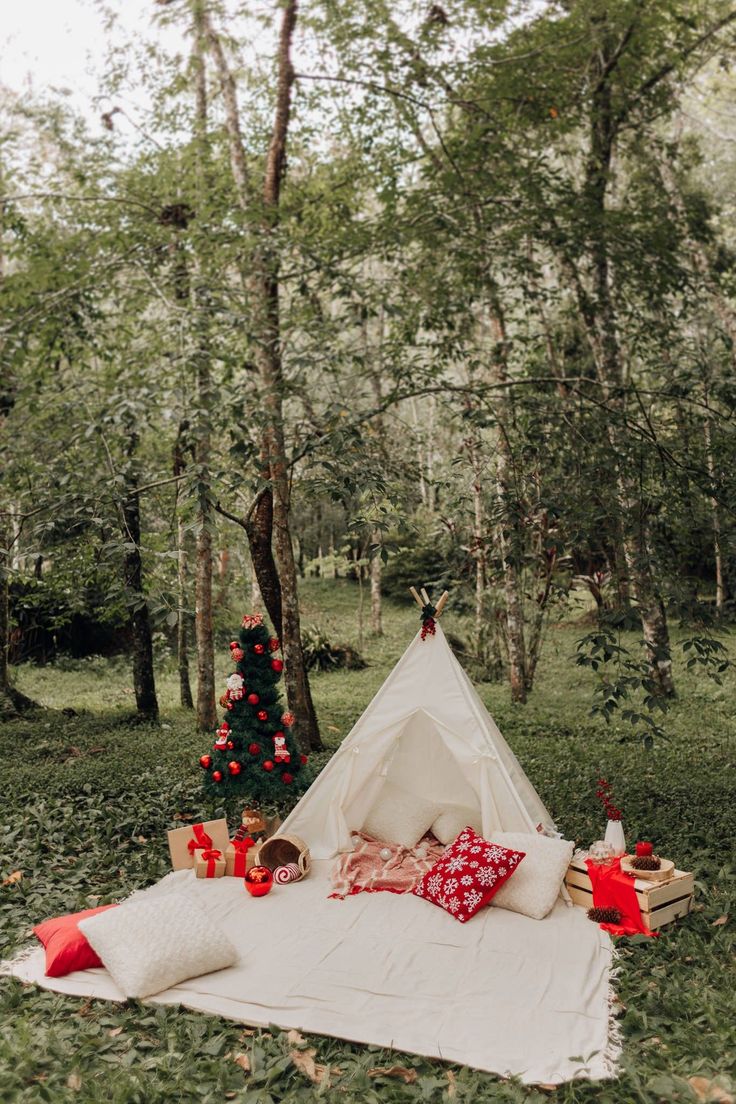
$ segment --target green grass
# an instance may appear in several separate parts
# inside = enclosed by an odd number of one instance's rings
[[[601,835],[602,819],[593,794],[599,772],[614,781],[629,839],[647,836],[680,866],[697,872],[697,909],[657,940],[622,942],[619,989],[625,1043],[621,1079],[601,1086],[575,1082],[551,1092],[526,1088],[472,1070],[315,1036],[316,1061],[338,1068],[331,1087],[316,1088],[294,1067],[282,1032],[243,1032],[243,1026],[179,1009],[89,1002],[23,987],[12,979],[0,979],[0,1101],[104,1101],[113,1104],[235,1100],[250,1104],[327,1099],[346,1102],[539,1101],[617,1103],[697,1100],[687,1078],[725,1076],[735,1062],[732,985],[736,880],[732,864],[736,821],[736,795],[733,778],[736,701],[734,675],[720,688],[677,668],[679,700],[664,722],[671,739],[648,752],[590,718],[591,678],[569,661],[581,630],[570,624],[550,628],[537,686],[527,707],[511,706],[504,685],[482,685],[479,691],[567,837],[586,843]],[[165,833],[176,813],[203,813],[196,762],[204,742],[193,730],[191,715],[176,707],[177,673],[164,661],[158,682],[164,728],[129,724],[132,696],[128,666],[118,661],[90,661],[17,671],[18,686],[49,709],[0,726],[2,826],[0,879],[19,869],[23,880],[0,889],[0,957],[26,941],[32,925],[47,916],[114,900],[161,877],[169,869]],[[365,638],[366,670],[316,675],[313,686],[326,743],[335,748],[392,667],[415,629],[413,607],[387,604],[384,639]],[[304,588],[305,619],[325,626],[336,639],[357,642],[356,590],[348,584],[312,583]],[[367,1076],[370,1069],[398,1064],[417,1072],[413,1084]],[[248,1075],[227,1055],[247,1053],[252,1070]],[[446,625],[462,635],[463,625],[447,616]],[[75,718],[56,711],[70,705],[80,712]],[[226,671],[226,645],[220,652],[221,675]]]

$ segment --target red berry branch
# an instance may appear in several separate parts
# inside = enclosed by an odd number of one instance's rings
[[[596,795],[601,802],[608,820],[620,821],[622,818],[622,813],[615,803],[613,797],[612,785],[605,778],[599,778],[597,781]]]

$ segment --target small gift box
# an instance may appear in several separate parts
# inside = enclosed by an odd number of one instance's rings
[[[246,872],[254,865],[256,848],[254,839],[247,837],[240,839],[236,837],[229,844],[225,851],[226,875],[233,877],[245,877]]]
[[[194,866],[195,851],[214,848],[224,854],[229,842],[229,836],[226,818],[218,820],[203,822],[172,830],[167,833],[172,865],[173,870],[188,869]]]
[[[195,852],[194,867],[196,878],[218,878],[225,876],[226,866],[226,862],[222,853],[219,849],[211,848],[205,849],[197,849]]]

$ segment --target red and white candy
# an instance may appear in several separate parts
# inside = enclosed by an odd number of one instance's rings
[[[301,873],[297,864],[291,863],[278,867],[274,872],[274,881],[279,884],[286,884],[290,882],[299,880],[301,877]]]

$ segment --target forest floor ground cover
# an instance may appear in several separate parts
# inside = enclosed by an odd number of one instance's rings
[[[735,835],[736,676],[729,672],[722,687],[687,673],[677,659],[679,698],[664,722],[669,738],[647,752],[639,743],[620,743],[624,727],[606,727],[590,715],[592,678],[571,660],[582,627],[570,623],[550,627],[534,693],[526,707],[512,706],[505,684],[481,684],[478,690],[565,835],[583,845],[600,836],[605,824],[593,792],[600,773],[613,782],[628,838],[649,838],[682,868],[696,871],[696,909],[657,939],[620,942],[619,1008],[624,1047],[619,1080],[598,1084],[574,1082],[553,1090],[526,1087],[469,1069],[318,1036],[307,1039],[321,1084],[308,1079],[310,1050],[296,1051],[285,1032],[257,1030],[176,1008],[86,1001],[20,986],[14,979],[0,978],[0,1101],[145,1103],[237,1101],[247,1104],[331,1100],[347,1104],[511,1101],[614,1104],[731,1099],[735,1086],[727,1079],[736,1062],[732,970],[736,913]],[[163,726],[131,724],[132,689],[126,661],[93,659],[17,670],[17,685],[46,708],[0,726],[2,833],[0,841],[0,882],[18,870],[22,876],[0,887],[0,958],[27,941],[33,924],[49,916],[115,900],[164,876],[169,867],[165,833],[176,815],[203,815],[197,760],[208,741],[195,733],[191,715],[176,706],[177,675],[169,660],[158,677]],[[393,666],[418,624],[411,604],[386,602],[384,638],[365,638],[366,670],[315,675],[312,686],[328,751],[311,758],[315,769],[326,761]],[[348,583],[315,582],[304,586],[305,621],[319,623],[334,640],[356,642],[356,589]],[[463,634],[463,623],[449,614],[445,626]],[[226,673],[226,640],[218,653],[221,676]]]

